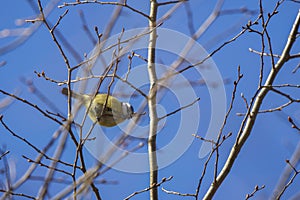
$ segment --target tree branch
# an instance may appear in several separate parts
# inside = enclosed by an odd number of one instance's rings
[[[246,123],[243,129],[243,123],[240,129],[236,142],[232,148],[229,156],[224,166],[214,182],[213,183],[208,190],[203,199],[207,200],[208,199],[212,199],[219,187],[225,179],[229,173],[240,151],[244,145],[250,135],[263,100],[269,91],[269,87],[260,88],[254,101],[252,109],[248,111],[247,115],[245,117]],[[296,39],[296,36],[298,32],[300,21],[300,11],[299,11],[292,28],[288,38],[287,42],[283,51],[280,58],[276,64],[271,70],[265,83],[265,86],[270,86],[272,85],[278,73],[282,67],[289,59],[291,49]]]
[[[158,122],[157,109],[156,111],[157,85],[157,76],[155,66],[155,51],[157,35],[156,28],[157,12],[158,4],[156,0],[150,0],[150,14],[149,27],[150,31],[148,49],[148,70],[150,85],[148,100],[150,123],[148,143],[149,168],[150,172],[150,187],[157,184],[158,174],[158,168],[156,150],[156,138]],[[150,200],[158,200],[158,194],[157,187],[150,188]]]

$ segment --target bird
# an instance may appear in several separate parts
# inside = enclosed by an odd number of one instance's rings
[[[135,113],[133,107],[128,103],[119,101],[116,97],[103,93],[99,93],[95,95],[89,94],[80,94],[75,92],[71,90],[71,97],[77,99],[82,102],[82,103],[88,110],[88,115],[94,123],[96,122],[100,125],[106,127],[113,127],[119,124],[128,119],[131,119]],[[61,91],[64,95],[68,96],[69,91],[67,88],[63,88]]]

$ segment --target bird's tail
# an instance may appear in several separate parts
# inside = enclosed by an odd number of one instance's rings
[[[77,93],[71,90],[71,97],[78,99],[82,99],[81,100],[83,99],[83,95]],[[63,94],[67,96],[68,96],[68,89],[67,88],[63,88],[61,92]]]

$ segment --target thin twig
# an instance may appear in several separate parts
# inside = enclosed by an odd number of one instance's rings
[[[0,192],[6,193],[6,194],[14,196],[19,196],[24,198],[38,200],[34,197],[23,193],[18,193],[10,191],[7,191],[3,189],[0,189]]]
[[[280,58],[280,55],[267,53],[265,52],[263,53],[255,50],[251,48],[249,48],[249,51],[253,53],[255,53],[259,55],[268,56],[272,56],[278,58]]]
[[[292,128],[296,129],[296,130],[300,131],[300,127],[298,126],[297,125],[294,121],[289,115],[288,117],[288,121],[292,124]]]
[[[300,172],[300,171],[299,171],[291,164],[289,160],[286,160],[286,162],[291,168],[294,172],[293,176],[291,177],[289,181],[284,187],[281,192],[280,192],[276,198],[276,200],[280,200],[281,198],[281,197],[288,188],[293,182],[296,177]]]
[[[82,0],[84,1],[79,1],[67,3],[66,2],[62,5],[58,6],[58,8],[62,8],[68,6],[75,6],[83,4],[93,4],[108,5],[112,5],[125,7],[136,13],[137,13],[147,18],[148,19],[150,19],[150,17],[146,14],[139,10],[138,10],[131,6],[127,4],[126,0],[125,3],[113,2],[107,2],[94,0],[88,1],[90,0]]]
[[[175,114],[180,111],[189,107],[190,107],[196,103],[201,99],[199,98],[198,98],[191,103],[181,107],[163,116],[158,118],[159,121],[165,118]]]
[[[232,111],[236,96],[236,93],[238,85],[243,77],[243,75],[240,70],[240,66],[238,66],[237,71],[237,77],[236,81],[233,82],[234,87],[233,88],[231,99],[230,103],[229,108],[224,118],[224,120],[219,132],[218,135],[216,143],[216,155],[214,171],[214,179],[213,184],[216,180],[218,171],[219,159],[219,148],[218,148],[221,137],[224,129],[227,123],[227,121],[231,112]],[[224,141],[224,138],[223,139]]]
[[[19,101],[24,103],[35,109],[41,113],[46,117],[59,124],[60,125],[62,125],[62,122],[61,122],[47,113],[48,112],[44,111],[38,106],[37,105],[30,102],[15,95],[16,94],[11,94],[5,91],[0,89],[0,92]]]
[[[161,6],[166,5],[179,3],[183,2],[187,2],[189,0],[172,0],[174,1],[170,1],[158,3],[158,6]]]
[[[158,187],[164,183],[171,180],[173,177],[174,176],[169,176],[171,177],[165,178],[165,177],[159,182],[153,185],[151,185],[151,186],[139,191],[137,191],[128,196],[129,197],[124,198],[124,200],[128,200],[134,196],[138,194],[152,190],[153,188],[157,188]]]
[[[265,185],[263,185],[260,187],[257,185],[256,185],[253,191],[249,194],[247,194],[245,200],[247,200],[251,198],[252,196],[253,198],[255,194],[259,191],[265,188]]]
[[[41,166],[46,168],[55,170],[55,171],[63,173],[67,175],[72,176],[72,174],[64,170],[58,169],[59,168],[54,168],[41,162],[42,161],[36,161],[31,159],[24,155],[21,156],[26,159],[29,163],[35,163]]]
[[[163,191],[168,194],[171,194],[179,196],[190,196],[195,197],[195,194],[183,193],[178,192],[174,191],[166,190],[166,189],[162,187],[162,191]]]
[[[7,188],[8,192],[7,190],[7,194],[6,192],[5,195],[6,197],[9,193],[9,192],[13,191],[12,187],[12,183],[11,172],[10,166],[8,162],[8,160],[6,156],[1,157],[3,158],[4,169],[5,177],[6,185],[5,183],[5,188]],[[6,154],[1,150],[3,149],[0,149],[0,153],[4,155]]]
[[[271,196],[270,200],[272,200],[276,199],[279,194],[284,188],[288,182],[288,180],[292,177],[293,169],[290,165],[295,166],[299,163],[300,153],[300,143],[299,141],[296,147],[289,160],[289,163],[287,163],[283,170],[283,171],[280,176],[278,181],[277,181],[276,185],[273,190],[272,196]],[[294,197],[290,199],[297,200],[299,199],[296,194],[294,199]],[[299,198],[299,193],[298,196]]]
[[[4,151],[6,152],[1,152],[0,159],[0,160],[5,156],[11,152],[9,151]],[[1,119],[1,115],[0,117]]]
[[[208,165],[212,158],[212,157],[217,149],[230,137],[232,136],[232,133],[230,133],[222,137],[222,140],[217,144],[216,142],[205,139],[204,140],[205,142],[209,142],[212,143],[212,150],[208,156],[208,157],[205,162],[204,165],[201,176],[200,176],[197,187],[195,193],[195,199],[197,200],[199,197],[199,195],[202,183],[205,176]]]

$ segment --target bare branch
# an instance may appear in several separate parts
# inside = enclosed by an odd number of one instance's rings
[[[161,6],[166,5],[179,3],[183,2],[187,2],[189,0],[173,0],[175,1],[170,1],[158,3],[158,6]]]
[[[292,128],[296,129],[296,130],[300,131],[300,127],[296,125],[296,124],[293,119],[289,116],[288,117],[288,121],[292,124]]]
[[[165,178],[165,177],[159,182],[153,185],[151,185],[151,186],[139,191],[137,191],[128,196],[129,197],[124,198],[124,200],[128,200],[136,195],[137,195],[144,192],[150,191],[151,189],[159,187],[161,185],[166,182],[171,180],[173,177],[174,176],[169,176],[171,177]]]
[[[15,196],[19,196],[24,198],[38,200],[34,197],[23,193],[16,193],[11,191],[7,191],[2,189],[0,189],[0,192],[2,192],[9,195]]]
[[[227,137],[223,136],[223,139],[220,144],[220,140],[224,129],[226,125],[229,115],[230,115],[233,108],[234,103],[236,96],[237,87],[239,83],[243,77],[243,75],[240,70],[240,66],[238,66],[237,72],[238,72],[236,81],[233,82],[234,86],[232,94],[231,101],[229,107],[229,108],[226,114],[222,125],[220,129],[216,143],[216,149],[215,147],[216,152],[216,156],[214,172],[214,181],[212,182],[215,182],[217,177],[219,161],[219,145],[221,145],[228,136]]]
[[[291,164],[289,160],[286,160],[286,162],[291,168],[294,172],[293,176],[291,177],[289,181],[284,187],[281,192],[280,192],[276,198],[278,200],[279,200],[284,193],[293,182],[296,177],[300,172],[300,171],[299,171]]]
[[[233,133],[230,133],[222,137],[222,139],[217,145],[217,143],[212,141],[211,143],[215,145],[213,147],[212,145],[212,150],[209,155],[207,159],[204,164],[203,168],[202,173],[199,179],[195,194],[196,199],[198,198],[200,191],[201,185],[202,187],[202,182],[206,174],[206,172],[208,165],[212,158],[212,157],[216,151],[223,143],[226,140],[233,135],[231,134]],[[203,140],[206,141],[211,142],[208,140]]]
[[[156,109],[157,99],[157,88],[158,78],[157,78],[155,61],[156,57],[156,47],[157,33],[156,28],[157,24],[157,14],[158,4],[156,0],[150,0],[150,8],[149,29],[153,31],[149,34],[148,53],[148,70],[150,89],[149,88],[148,102],[150,122],[148,142],[148,150],[150,177],[150,187],[157,184],[158,174],[158,169],[157,152],[156,139],[158,122],[157,107]],[[150,190],[150,200],[158,200],[158,194],[157,187],[151,187]]]
[[[54,32],[57,27],[60,23],[62,19],[66,16],[69,10],[68,9],[60,16],[59,17],[59,18],[56,23],[55,23],[53,27],[50,31],[50,32]]]
[[[282,191],[285,190],[286,185],[292,176],[293,176],[294,168],[290,166],[296,166],[298,162],[299,164],[300,152],[300,143],[299,141],[291,157],[288,162],[286,162],[287,164],[284,169],[280,176],[280,177],[276,185],[273,190],[273,193],[270,199],[275,200],[273,199],[277,199],[277,198]],[[294,199],[298,199],[296,198],[291,198]]]
[[[249,111],[245,117],[246,121],[245,126],[242,124],[235,144],[231,150],[230,154],[223,168],[217,177],[216,181],[210,187],[205,195],[203,199],[212,199],[215,193],[230,171],[241,149],[248,138],[249,137],[253,127],[259,110],[261,105],[264,98],[270,90],[266,87],[263,87],[258,93],[253,103],[253,107]],[[292,28],[288,39],[284,49],[281,55],[281,57],[276,64],[269,74],[264,86],[271,86],[273,83],[275,78],[280,70],[284,64],[288,61],[291,49],[296,39],[296,36],[298,32],[300,23],[300,11],[299,11]]]
[[[62,8],[68,6],[75,6],[83,4],[93,4],[108,5],[112,5],[125,7],[136,13],[137,13],[147,18],[148,19],[150,19],[150,17],[146,14],[138,10],[133,7],[128,5],[126,1],[124,3],[114,2],[106,2],[102,1],[92,0],[91,1],[87,0],[79,1],[67,3],[63,3],[63,5],[58,6],[58,8]]]
[[[245,200],[247,200],[251,198],[252,196],[253,198],[255,194],[259,191],[265,188],[265,185],[263,185],[260,187],[257,185],[256,185],[253,192],[249,194],[247,194]]]
[[[279,55],[266,53],[265,52],[263,53],[255,50],[251,48],[249,48],[249,51],[255,53],[259,55],[268,56],[272,56],[277,58],[281,58],[280,57]]]
[[[0,160],[5,156],[11,152],[9,151],[4,151],[6,152],[1,152],[0,159]],[[1,119],[1,115],[0,117]]]
[[[201,99],[199,98],[198,98],[191,103],[187,105],[181,107],[169,113],[164,116],[158,118],[158,120],[161,120],[167,117],[177,113],[178,112],[193,105],[199,101]]]
[[[13,41],[6,45],[2,47],[0,47],[0,55],[2,55],[11,51],[18,47],[29,39],[39,28],[42,24],[41,22],[37,22],[37,23],[32,24],[32,26],[19,31],[19,36]],[[44,13],[46,17],[49,15],[60,1],[61,0],[51,0],[47,5]],[[1,35],[2,35],[1,31],[0,34]],[[37,18],[39,18],[38,16]]]
[[[60,172],[70,176],[72,176],[72,174],[64,170],[58,169],[59,168],[54,168],[48,165],[41,162],[40,160],[38,161],[33,160],[24,155],[21,156],[26,159],[29,163],[34,163],[46,168],[54,170],[58,172]]]
[[[41,113],[46,117],[59,124],[60,125],[62,125],[62,123],[58,120],[50,115],[46,112],[44,111],[38,106],[26,100],[19,97],[14,94],[11,94],[7,92],[0,89],[0,92],[19,101],[24,103],[35,109]]]
[[[190,196],[195,197],[195,194],[183,193],[178,192],[174,191],[166,190],[166,189],[162,187],[162,191],[166,192],[167,194],[171,194],[181,196]]]

